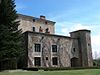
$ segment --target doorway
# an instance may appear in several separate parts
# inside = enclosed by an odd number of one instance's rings
[[[35,57],[34,60],[34,65],[37,66],[41,66],[41,57]]]
[[[78,60],[79,59],[75,57],[71,59],[71,67],[78,67],[79,65]]]

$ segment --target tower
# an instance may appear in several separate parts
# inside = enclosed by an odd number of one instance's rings
[[[77,30],[79,31],[75,31],[70,33],[71,37],[72,38],[76,38],[78,43],[77,45],[78,49],[78,60],[81,67],[88,67],[93,66],[92,52],[91,43],[91,36],[90,35],[91,31],[89,30]]]
[[[23,33],[27,31],[37,32],[41,33],[45,33],[54,34],[55,32],[55,22],[48,20],[47,20],[45,16],[41,15],[40,18],[38,18],[30,16],[19,14],[18,15],[18,21],[20,21],[20,25],[19,25],[18,29],[22,29],[22,31]]]

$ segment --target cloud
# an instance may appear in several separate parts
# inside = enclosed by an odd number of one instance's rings
[[[96,58],[100,58],[100,34],[96,35],[94,35],[91,37],[92,47],[93,57]],[[96,53],[96,54],[95,55],[95,53]]]
[[[67,15],[69,14],[65,15],[67,14],[60,14],[62,15],[54,16],[54,19],[53,17],[50,19],[56,21],[56,26],[55,24],[56,28],[55,26],[56,32],[56,34],[65,35],[66,36],[70,36],[69,32],[76,31],[74,30],[86,29],[91,30],[91,37],[92,51],[93,57],[94,59],[96,55],[96,58],[100,58],[100,28],[99,21],[97,22],[98,21],[94,21],[100,19],[100,17],[97,15],[100,15],[100,14],[96,14],[92,16],[94,18],[93,22],[91,19],[91,22],[86,23],[88,24],[83,24],[82,22],[78,21],[74,22],[76,21],[70,21],[72,20],[67,21],[69,20],[65,18],[69,17]],[[87,20],[91,18],[89,18],[87,19],[86,17]],[[64,18],[66,19],[63,19]]]
[[[91,36],[92,50],[93,58],[95,58],[95,51],[96,52],[98,56],[96,58],[99,58],[100,56],[99,52],[100,54],[100,32],[99,34],[100,30],[100,26],[98,25],[97,25],[93,24],[95,25],[91,24],[90,25],[88,24],[74,23],[72,23],[68,22],[70,23],[66,22],[58,22],[56,25],[56,27],[59,26],[58,29],[60,26],[60,32],[56,32],[56,33],[61,35],[70,36],[69,32],[70,32],[82,29],[86,29],[91,30]],[[57,30],[57,29],[56,28],[56,30]]]
[[[80,24],[81,23],[78,23],[76,24],[71,28],[75,30],[85,29],[89,29],[89,31],[92,27]]]
[[[89,25],[83,25],[80,23],[72,23],[68,22],[70,23],[66,22],[60,22],[59,24],[59,21],[56,25],[56,27],[59,26],[61,30],[61,33],[64,33],[61,35],[66,35],[66,32],[68,36],[69,32],[75,31],[77,30],[86,29],[91,30],[95,27],[92,25],[93,26]]]

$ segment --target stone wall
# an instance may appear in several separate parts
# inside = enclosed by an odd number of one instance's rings
[[[34,32],[24,32],[27,33],[27,39],[25,39],[27,44],[26,43],[28,55],[27,59],[28,57],[28,65],[26,66],[31,67],[36,67],[34,63],[35,63],[34,58],[37,57],[41,58],[41,66],[38,67],[88,67],[93,66],[92,52],[91,45],[91,40],[90,33],[89,31],[81,30],[83,31],[79,31],[73,32],[71,33],[71,37],[64,36],[51,34],[42,33]],[[41,51],[39,52],[35,52],[35,44],[40,44],[41,46]],[[52,60],[53,57],[57,57],[58,61],[57,59],[58,64],[57,65],[53,65]],[[57,47],[57,52],[52,52],[52,45],[56,45]],[[46,59],[47,58],[49,59]]]
[[[68,67],[72,66],[69,64],[71,63],[70,61],[71,55],[72,43],[72,39],[69,37],[55,36],[57,35],[44,34],[30,33],[28,33],[28,60],[29,58],[28,63],[28,67],[35,67],[34,64],[34,57],[41,57],[41,67]],[[41,52],[34,52],[34,43],[38,43],[41,44]],[[57,57],[58,59],[58,65],[52,65],[52,57]],[[54,52],[53,54],[52,49],[52,45],[57,45],[57,52]],[[48,60],[46,60],[46,57],[48,57]]]
[[[93,66],[93,62],[92,53],[91,41],[90,32],[88,32],[87,34],[86,32],[86,36],[87,48],[87,53],[88,61],[88,65],[89,67]]]
[[[79,60],[80,66],[84,67],[88,67],[93,66],[93,62],[92,53],[91,42],[90,31],[88,30],[81,30],[77,31],[71,32],[71,37],[73,38],[77,38],[78,40],[78,45],[77,43],[79,50],[78,48],[79,52]]]

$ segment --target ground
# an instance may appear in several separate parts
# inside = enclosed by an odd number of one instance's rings
[[[100,69],[87,69],[83,70],[69,70],[55,71],[41,71],[43,70],[37,71],[20,71],[22,70],[15,71],[11,71],[7,72],[9,71],[0,72],[0,75],[100,75]]]

